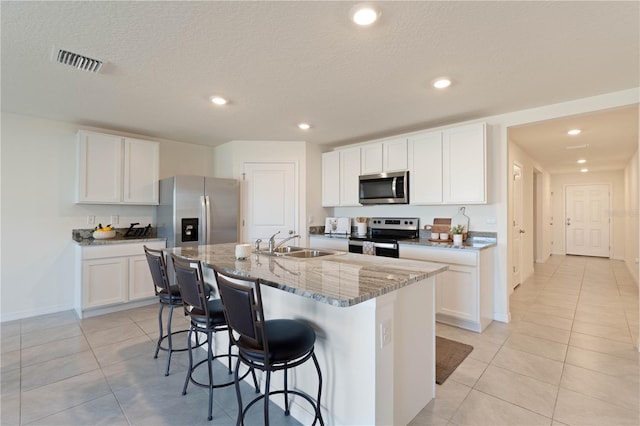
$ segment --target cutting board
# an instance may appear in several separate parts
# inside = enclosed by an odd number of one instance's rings
[[[463,225],[464,227],[464,234],[468,233],[469,229],[469,217],[465,215],[465,207],[460,207],[457,214],[452,217],[451,222],[451,227],[454,227],[458,225]]]

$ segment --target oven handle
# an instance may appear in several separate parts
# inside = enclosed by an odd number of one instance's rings
[[[373,244],[374,248],[393,249],[397,249],[399,244],[395,243],[386,243],[374,242]],[[349,243],[350,246],[363,246],[364,241],[360,240],[350,240]]]

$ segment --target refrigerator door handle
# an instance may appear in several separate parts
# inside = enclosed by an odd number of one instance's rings
[[[200,244],[207,244],[206,240],[208,224],[207,221],[207,201],[205,196],[201,194],[200,198],[201,208],[201,215],[200,213],[201,221],[201,226],[200,226],[202,234],[201,233]]]
[[[205,244],[210,244],[211,242],[209,241],[210,233],[211,228],[212,230],[211,215],[211,207],[210,198],[207,194],[204,198],[205,198],[205,203],[206,209],[205,207],[206,219],[206,235],[204,238]]]

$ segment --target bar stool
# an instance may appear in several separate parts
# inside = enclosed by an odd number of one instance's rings
[[[245,416],[250,407],[260,400],[264,398],[264,417],[265,425],[269,425],[269,396],[276,394],[284,394],[285,415],[290,415],[288,395],[293,394],[302,397],[310,403],[315,413],[313,424],[319,421],[320,425],[324,425],[320,407],[322,384],[322,377],[320,367],[314,352],[315,332],[309,325],[299,320],[287,319],[279,319],[265,320],[259,280],[222,272],[214,266],[214,274],[221,297],[223,310],[229,330],[230,338],[238,348],[238,360],[235,370],[238,411],[237,425],[243,425]],[[288,389],[288,370],[304,363],[309,359],[313,360],[318,376],[318,392],[316,400],[301,391]],[[257,369],[266,372],[265,393],[253,399],[243,409],[238,373],[241,362],[253,369]],[[270,391],[271,373],[284,369],[284,390]]]
[[[228,330],[220,299],[208,299],[209,293],[208,285],[204,282],[201,262],[185,258],[172,254],[172,259],[176,274],[176,278],[182,297],[185,313],[190,316],[190,325],[187,342],[189,357],[189,367],[185,381],[182,394],[186,395],[189,382],[197,386],[209,389],[208,420],[212,420],[212,411],[213,389],[232,385],[236,381],[232,379],[216,385],[213,380],[213,369],[212,362],[219,358],[228,358],[228,372],[232,375],[231,358],[238,356],[231,353],[232,341],[229,341],[227,354],[213,356],[212,344],[213,336],[216,332]],[[207,358],[194,365],[191,338],[195,331],[197,340],[198,333],[206,333],[207,339],[203,344],[207,343]],[[195,370],[205,363],[208,367],[208,383],[199,382],[194,377]],[[254,371],[250,370],[253,375],[256,391],[259,389]],[[248,371],[241,378],[247,377]]]
[[[183,305],[183,301],[178,286],[176,285],[171,286],[168,279],[166,262],[162,250],[156,250],[143,246],[150,270],[154,286],[155,293],[159,300],[159,310],[158,315],[159,331],[159,335],[154,356],[154,360],[158,358],[159,350],[168,351],[165,376],[169,375],[172,352],[178,352],[185,351],[189,348],[174,349],[172,339],[174,335],[188,332],[187,329],[172,332],[171,327],[173,311],[175,307],[179,307]],[[163,310],[166,305],[169,309],[169,312],[166,324],[167,330],[167,334],[163,334],[163,323],[162,318]],[[161,346],[165,338],[167,341],[167,346]]]

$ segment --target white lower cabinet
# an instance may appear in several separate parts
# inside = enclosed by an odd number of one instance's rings
[[[160,249],[167,247],[163,240],[143,243],[130,243],[88,246],[77,246],[76,251],[76,312],[80,318],[126,309],[155,302],[155,293],[153,283],[143,247],[145,243],[149,248]]]
[[[482,331],[493,321],[493,246],[479,251],[471,250],[438,248],[400,244],[400,258],[429,261],[447,264],[450,269],[436,276],[436,321],[478,332]]]

